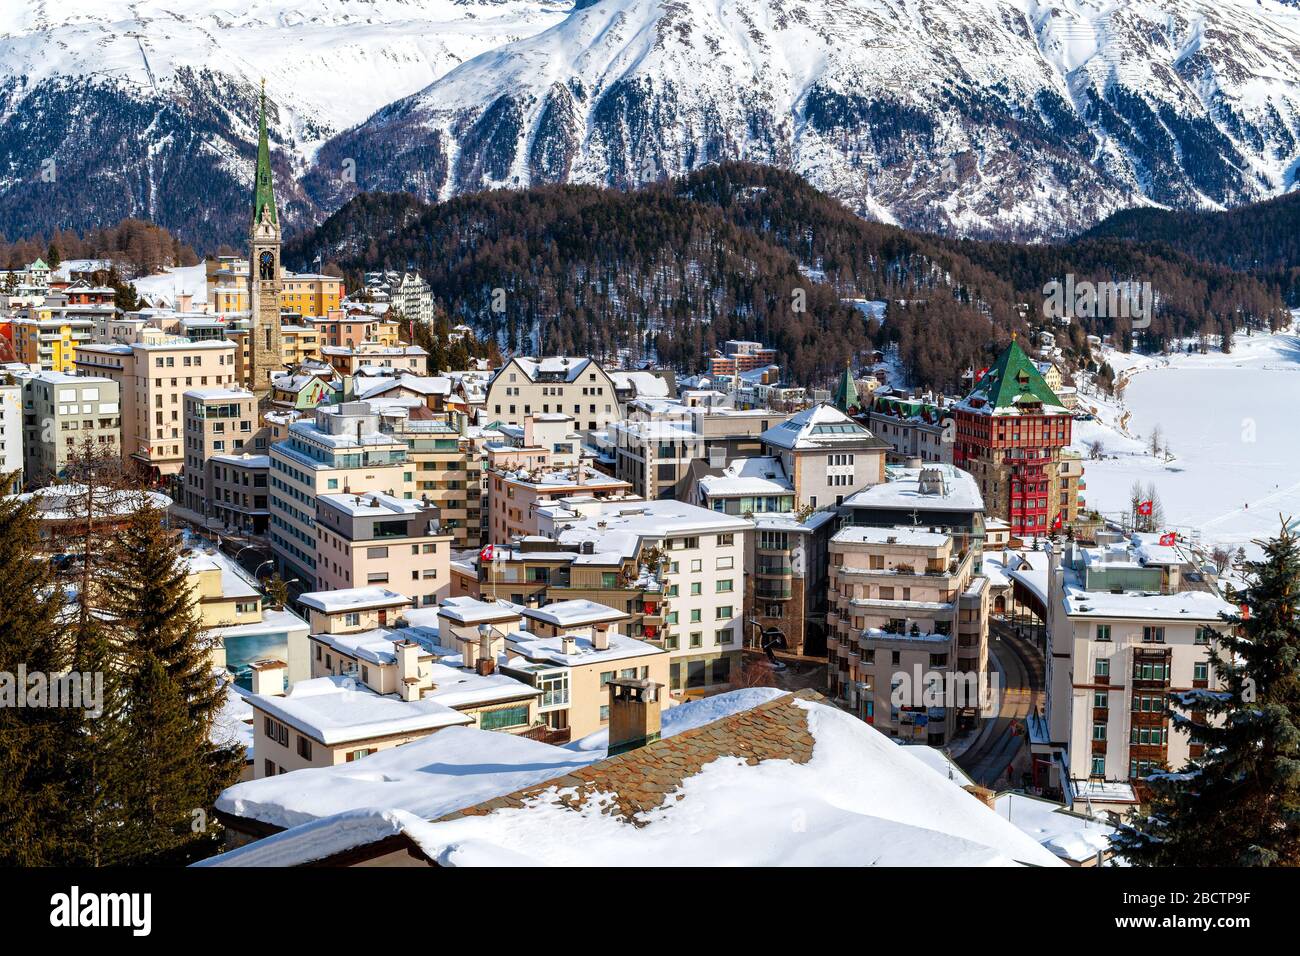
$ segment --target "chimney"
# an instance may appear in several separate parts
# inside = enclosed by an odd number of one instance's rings
[[[419,684],[420,676],[420,645],[412,641],[396,641],[396,652],[398,652],[398,679],[403,680],[414,680]]]
[[[996,809],[996,799],[997,795],[995,791],[976,785],[967,785],[962,788],[975,797],[991,809]]]
[[[479,630],[479,647],[478,652],[479,660],[478,664],[479,672],[483,673],[483,664],[494,665],[496,656],[493,647],[494,641],[490,627],[482,626]]]
[[[599,651],[609,650],[609,638],[608,627],[604,625],[596,625],[593,629],[592,639],[594,648]]]
[[[253,694],[264,696],[283,696],[285,692],[285,681],[287,674],[287,664],[277,659],[264,659],[252,662],[249,666],[252,672],[251,679],[251,689]]]
[[[659,739],[661,727],[660,700],[659,695],[662,685],[646,679],[613,679],[608,683],[609,693],[609,740],[608,755],[612,756],[638,748]]]
[[[462,667],[469,669],[476,669],[479,651],[479,644],[473,640],[468,638],[461,638],[462,656]]]
[[[562,652],[565,656],[576,654],[576,637],[571,634],[561,635],[561,646]]]

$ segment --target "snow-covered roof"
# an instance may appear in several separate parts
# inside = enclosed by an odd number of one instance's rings
[[[305,606],[328,614],[351,611],[409,605],[411,601],[409,597],[379,586],[368,586],[355,588],[305,593],[298,598],[298,602]]]
[[[615,758],[571,771],[565,778],[516,791],[490,806],[475,805],[473,813],[456,813],[411,834],[425,856],[443,865],[505,864],[596,865],[831,865],[1065,865],[1056,856],[955,783],[944,778],[866,723],[804,693],[785,695]],[[665,771],[660,758],[671,751],[679,763]],[[745,813],[735,813],[738,795],[743,795]]]
[[[249,695],[252,705],[326,745],[333,745],[391,735],[436,730],[440,728],[471,723],[473,718],[429,697],[413,701],[377,694],[364,685],[342,676],[330,676],[297,681],[285,696]]]
[[[597,649],[591,639],[584,637],[571,638],[574,650],[566,654],[564,647],[564,639],[559,636],[543,638],[524,632],[510,634],[507,640],[507,650],[535,662],[544,661],[563,666],[577,666],[664,653],[662,649],[645,642],[615,633],[608,634],[608,648]]]
[[[885,447],[885,443],[876,438],[870,431],[831,405],[819,404],[799,412],[762,433],[760,440],[765,444],[784,449],[831,449],[841,446]]]
[[[437,613],[459,624],[470,625],[508,621],[518,619],[524,609],[520,606],[503,601],[483,601],[467,596],[461,596],[444,599],[441,603]],[[415,611],[409,611],[406,616],[410,621]]]
[[[875,545],[895,545],[926,548],[940,548],[950,540],[948,535],[936,532],[920,531],[907,527],[882,528],[861,526],[846,526],[837,532],[831,540],[836,543],[857,543]]]
[[[1098,851],[1110,851],[1110,838],[1116,831],[1111,825],[1083,814],[1074,812],[1058,803],[1019,793],[1007,792],[996,796],[995,809],[998,814],[1039,841],[1044,847],[1063,859],[1076,863],[1081,863],[1095,857]]]
[[[782,463],[778,458],[763,456],[759,457],[734,459],[725,467],[720,475],[711,475],[700,478],[698,483],[702,493],[708,497],[789,495],[793,492],[793,485],[787,477]]]
[[[525,617],[544,622],[560,628],[578,627],[591,624],[621,621],[628,617],[627,613],[593,601],[582,599],[576,599],[550,603],[542,607],[524,609],[523,613]]]
[[[948,464],[931,463],[922,468],[887,468],[887,481],[863,489],[848,497],[844,503],[844,507],[870,509],[896,509],[964,512],[983,511],[984,503],[976,481],[969,473]],[[942,479],[942,486],[936,493],[922,492],[921,472],[938,472]]]

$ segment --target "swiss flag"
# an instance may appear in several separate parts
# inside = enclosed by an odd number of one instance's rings
[[[1176,533],[1172,532],[1168,532],[1161,535],[1159,539],[1159,544],[1163,546],[1173,546],[1176,542]]]
[[[987,366],[980,369],[975,375],[974,381],[978,383],[990,369]]]
[[[1153,500],[1146,500],[1139,503],[1137,507],[1137,514],[1144,516],[1151,516],[1153,509]]]
[[[494,545],[490,544],[481,549],[479,553],[480,561],[490,562],[493,560],[494,552]]]
[[[1055,518],[1051,526],[1053,530],[1059,530],[1062,526],[1063,522],[1061,513],[1058,513]]]

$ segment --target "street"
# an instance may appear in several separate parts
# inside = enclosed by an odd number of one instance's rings
[[[957,763],[979,784],[996,790],[1021,786],[1021,773],[1029,770],[1031,762],[1027,736],[1024,732],[1024,718],[1041,703],[1044,685],[1044,663],[1041,653],[1029,643],[1016,637],[1010,625],[996,619],[991,622],[989,645],[1001,683],[1000,714],[983,732],[978,741],[957,759]],[[1021,734],[1012,734],[1013,722],[1019,724]],[[1007,769],[1009,765],[1013,767],[1012,777],[1008,780]]]

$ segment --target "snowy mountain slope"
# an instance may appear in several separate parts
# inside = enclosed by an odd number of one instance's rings
[[[266,77],[282,197],[290,224],[313,222],[361,188],[410,190],[428,199],[480,188],[565,180],[625,185],[653,180],[724,158],[746,158],[792,168],[867,216],[951,232],[1024,238],[1059,235],[1136,202],[1178,207],[1234,205],[1292,188],[1300,158],[1300,10],[1274,0],[242,0],[9,0],[0,6],[0,231],[12,236],[146,215],[206,246],[239,239],[250,171],[257,82]]]
[[[157,219],[197,240],[235,237],[243,219],[230,214],[245,204],[256,125],[254,111],[259,81],[265,77],[286,197],[299,221],[315,214],[311,202],[289,185],[327,137],[362,120],[387,103],[421,89],[464,60],[557,23],[569,9],[568,0],[245,0],[227,5],[201,0],[9,0],[0,6],[0,228],[11,234],[58,225],[83,226],[133,213]],[[52,159],[55,179],[41,178]]]
[[[364,188],[410,187],[428,196],[554,180],[631,184],[674,174],[720,158],[739,157],[791,167],[867,215],[956,232],[1029,236],[1059,234],[1133,203],[1227,206],[1289,189],[1300,153],[1300,13],[1272,0],[1138,0],[709,0],[594,0],[543,33],[486,52],[330,142],[320,155],[329,163],[382,150],[389,159]],[[328,206],[342,194],[315,186],[310,175],[306,185]]]

